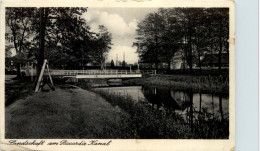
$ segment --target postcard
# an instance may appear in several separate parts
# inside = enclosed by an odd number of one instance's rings
[[[1,106],[1,150],[8,150],[126,150],[130,150],[207,151],[232,151],[235,147],[235,16],[235,2],[230,0],[202,1],[168,1],[164,0],[158,1],[91,1],[5,1],[1,3],[1,74],[0,78]]]

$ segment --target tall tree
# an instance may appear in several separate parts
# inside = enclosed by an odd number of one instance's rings
[[[193,72],[193,66],[197,65],[201,69],[201,60],[206,52],[210,52],[214,55],[218,52],[218,65],[219,71],[221,71],[222,59],[222,52],[228,52],[229,22],[228,13],[228,9],[224,8],[172,8],[166,9],[160,8],[157,12],[148,14],[138,25],[136,41],[133,45],[138,46],[137,51],[142,62],[149,62],[152,64],[157,64],[160,62],[166,62],[169,66],[174,55],[177,51],[181,51],[189,68],[191,73]]]
[[[78,43],[78,36],[72,33],[77,33],[79,27],[85,23],[85,20],[79,16],[86,12],[86,8],[51,8],[38,8],[39,20],[35,19],[35,31],[38,35],[39,44],[37,56],[37,78],[42,67],[43,61],[46,57],[46,50],[50,50],[51,47],[55,52],[55,49],[61,49],[65,52],[66,56],[70,56],[70,54],[74,54],[73,56],[74,58],[76,53],[83,49],[80,47],[76,47],[79,49],[73,49]],[[39,22],[39,26],[36,25]],[[55,58],[49,58],[50,60]]]
[[[229,52],[227,47],[228,47],[228,43],[229,27],[228,25],[229,23],[228,19],[229,21],[228,9],[224,8],[225,9],[218,9],[218,12],[216,14],[218,18],[218,25],[219,30],[218,31],[219,47],[218,60],[218,64],[219,74],[221,74],[222,62],[222,57],[223,49],[227,49],[226,51],[227,53]]]
[[[180,45],[179,47],[181,36],[179,32],[180,27],[177,21],[176,16],[176,12],[169,9],[160,8],[158,11],[158,13],[162,18],[162,22],[164,25],[163,29],[161,31],[161,40],[162,42],[160,48],[160,55],[162,60],[160,61],[166,62],[168,65],[168,71],[169,71],[171,66],[172,60],[176,52],[180,50]]]
[[[112,38],[112,34],[108,31],[106,27],[102,25],[99,25],[99,33],[97,35],[97,40],[96,38],[93,42],[95,46],[92,51],[92,55],[91,55],[93,60],[99,64],[101,69],[103,70],[105,65],[105,60],[109,51],[111,48],[112,42],[111,44]]]
[[[49,8],[40,8],[40,19],[39,36],[39,51],[37,61],[36,75],[35,84],[36,86],[36,83],[38,80],[40,73],[44,60],[45,41],[46,29],[46,25],[49,13]]]
[[[27,58],[23,58],[24,55],[22,55],[26,50],[26,46],[28,46],[28,43],[32,37],[32,33],[30,29],[31,23],[31,17],[33,17],[31,13],[32,12],[34,11],[34,8],[17,8],[9,7],[11,8],[6,8],[6,36],[5,36],[7,40],[13,43],[13,46],[16,52],[16,56],[17,60],[16,61],[17,73],[17,77],[20,77],[21,75],[20,71],[22,70],[20,68],[22,60]]]
[[[92,41],[95,41],[93,35],[94,33],[90,32],[90,28],[86,23],[85,19],[81,18],[82,14],[87,12],[87,8],[80,8],[58,7],[60,8],[52,7],[48,8],[6,8],[6,16],[7,30],[6,37],[7,41],[11,41],[14,43],[14,47],[16,51],[17,56],[21,56],[22,52],[27,54],[24,56],[29,56],[33,57],[37,59],[37,74],[39,75],[42,65],[44,59],[46,58],[53,62],[54,67],[69,68],[75,68],[79,66],[84,68],[84,64],[90,61],[90,56],[88,52],[92,51],[94,48]],[[18,61],[17,67],[19,72],[20,70]]]
[[[136,40],[137,40],[134,44],[134,45],[138,44],[138,52],[142,62],[148,62],[155,65],[156,71],[161,60],[160,51],[162,43],[162,33],[164,29],[163,18],[157,13],[149,13],[145,18],[145,19],[138,24],[137,35]]]

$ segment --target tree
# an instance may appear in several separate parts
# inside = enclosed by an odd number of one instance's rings
[[[37,63],[36,74],[35,83],[34,85],[36,86],[41,70],[44,60],[45,41],[46,29],[47,18],[49,14],[49,8],[40,8],[39,13],[40,11],[40,19],[39,36],[39,51],[37,59]]]
[[[152,13],[148,14],[144,20],[138,24],[138,27],[137,32],[138,36],[136,37],[137,43],[136,41],[133,45],[138,47],[137,51],[141,60],[141,62],[148,62],[155,65],[156,71],[158,68],[158,64],[161,62],[167,62],[168,64],[168,70],[170,70],[170,67],[171,61],[174,55],[179,49],[179,42],[182,37],[178,35],[180,35],[179,30],[180,28],[176,18],[176,12],[171,9],[166,9],[160,8],[157,13]]]
[[[85,20],[80,16],[88,10],[85,8],[50,8],[50,16],[48,20],[46,28],[47,28],[45,41],[48,48],[46,52],[48,56],[46,57],[50,60],[52,60],[56,67],[60,67],[68,69],[84,69],[84,65],[89,62],[90,62],[89,53],[91,50],[91,42],[93,33],[90,32],[90,27],[87,25]]]
[[[145,18],[145,19],[138,24],[137,35],[138,35],[136,38],[137,42],[135,42],[135,44],[139,44],[138,52],[140,59],[141,57],[142,62],[148,62],[155,65],[156,71],[158,68],[158,67],[160,60],[159,49],[161,42],[161,32],[164,27],[163,22],[162,24],[162,19],[159,15],[158,13],[149,13]]]
[[[52,8],[7,8],[6,15],[7,30],[6,37],[7,41],[12,41],[17,52],[17,56],[30,57],[37,59],[37,74],[38,76],[44,59],[47,59],[52,62],[51,66],[55,68],[61,68],[74,69],[80,66],[83,70],[85,64],[91,61],[90,54],[93,50],[96,50],[96,44],[98,43],[103,46],[103,50],[108,49],[108,45],[111,41],[111,37],[107,31],[103,31],[101,38],[97,39],[93,35],[97,33],[90,32],[90,27],[86,23],[85,19],[80,16],[87,11],[87,8],[73,8],[69,7],[63,8],[50,7]],[[7,47],[6,51],[11,48]],[[100,30],[104,30],[101,27]]]
[[[221,73],[222,61],[221,63],[222,53],[224,48],[226,49],[227,53],[229,52],[228,49],[229,44],[228,46],[229,25],[229,16],[228,9],[224,9],[226,8],[222,9],[218,9],[216,13],[215,14],[217,18],[218,24],[218,33],[219,45],[218,60],[218,64],[219,74],[221,74]]]
[[[9,34],[16,35],[14,36],[6,36],[7,40],[13,40],[18,53],[22,50],[26,50],[29,56],[34,56],[37,60],[37,71],[40,71],[44,58],[46,58],[54,63],[54,67],[76,68],[78,66],[84,67],[85,64],[96,59],[102,63],[107,53],[110,48],[112,36],[103,25],[99,27],[99,33],[90,32],[90,28],[87,24],[84,18],[81,17],[82,14],[87,12],[87,8],[53,7],[48,8],[44,7],[45,8],[13,8],[7,9],[7,22],[11,29]],[[101,59],[97,57],[91,60],[91,55],[96,56],[101,56]],[[19,36],[25,33],[25,36]],[[19,22],[15,22],[18,20],[19,18]],[[28,35],[30,31],[31,35]],[[98,34],[98,37],[94,36]]]
[[[182,50],[183,48],[185,58],[190,70],[190,73],[193,73],[193,62],[195,55],[194,56],[195,52],[193,45],[193,40],[194,28],[193,9],[186,8],[182,8],[177,10],[178,11],[179,19],[180,27],[181,25],[182,29],[180,32],[180,33],[182,36],[183,41],[182,46]]]
[[[193,58],[194,58],[194,63],[196,63],[199,67],[200,71],[200,75],[202,73],[201,68],[201,58],[205,51],[207,51],[207,47],[208,41],[207,42],[209,30],[207,24],[207,9],[201,8],[192,8],[191,11],[190,16],[191,14],[191,18],[190,22],[192,22],[191,24],[191,28],[193,28],[192,35],[192,39],[193,39],[192,43],[195,54]]]
[[[224,8],[170,8],[166,9],[160,8],[157,12],[148,14],[138,25],[136,41],[133,45],[138,47],[137,51],[142,62],[148,62],[156,65],[156,70],[159,62],[168,62],[168,70],[170,70],[171,61],[175,53],[179,50],[184,55],[185,61],[188,65],[191,73],[193,73],[193,66],[197,64],[201,71],[201,59],[207,51],[213,54],[218,53],[218,64],[219,72],[221,72],[221,68],[222,52],[228,52],[229,24],[228,9]]]
[[[126,63],[125,60],[123,60],[122,65],[122,67],[126,67]]]
[[[52,60],[54,65],[62,68],[73,69],[77,69],[79,65],[83,70],[85,64],[89,58],[86,52],[91,50],[88,48],[91,34],[89,31],[90,28],[86,25],[86,21],[80,16],[84,13],[87,12],[87,8],[76,8],[78,7],[72,8],[67,7],[65,8],[58,8],[52,7],[54,8],[40,8],[41,12],[40,22],[43,22],[43,27],[38,28],[41,34],[41,29],[43,30],[45,27],[45,35],[39,34],[39,39],[41,39],[40,43],[44,41],[45,43],[44,45],[40,45],[39,49],[38,62],[40,62],[42,62],[44,55],[42,55],[43,51],[45,54],[45,58],[48,58],[48,60]],[[39,63],[38,67],[38,74],[42,65]],[[45,45],[48,48],[44,48]],[[51,55],[55,53],[57,55]]]
[[[20,68],[22,61],[22,59],[27,59],[21,57],[25,55],[21,55],[26,51],[26,46],[30,45],[28,43],[32,37],[32,33],[29,27],[30,27],[32,23],[30,18],[33,17],[31,14],[35,9],[33,8],[27,8],[29,9],[23,8],[17,8],[9,7],[11,8],[6,8],[6,36],[5,36],[7,40],[8,41],[12,42],[16,52],[17,59],[16,63],[17,71],[17,77],[19,78],[21,75],[20,70],[21,72]]]
[[[163,29],[161,29],[162,34],[161,38],[162,43],[160,49],[160,54],[163,62],[167,62],[168,66],[168,71],[170,71],[170,70],[172,59],[174,56],[176,52],[180,50],[180,46],[179,45],[181,37],[179,31],[180,28],[176,18],[176,13],[169,9],[160,8],[158,11],[158,13],[162,18],[162,22],[164,25]]]
[[[92,56],[93,61],[97,62],[100,66],[101,69],[104,69],[105,60],[109,51],[111,48],[112,43],[111,42],[112,38],[112,34],[108,31],[106,27],[102,25],[99,25],[99,30],[98,37],[93,41],[94,47],[92,51],[91,58]]]
[[[113,69],[115,67],[114,62],[115,61],[111,60],[111,68]]]

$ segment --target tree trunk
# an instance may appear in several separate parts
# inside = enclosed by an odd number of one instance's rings
[[[50,8],[40,8],[40,25],[39,42],[39,54],[37,60],[37,68],[35,82],[34,81],[34,86],[36,86],[41,70],[44,60],[44,56],[45,42],[45,36],[46,24],[48,13],[48,9]]]
[[[18,63],[16,65],[17,71],[16,72],[17,78],[20,78],[21,76],[20,67],[20,63],[19,63],[21,58],[20,57],[21,52],[20,51],[18,48],[16,40],[16,32],[13,28],[12,30],[13,35],[14,41],[13,39],[15,49],[18,57],[18,61],[17,59]]]
[[[168,71],[169,73],[171,69],[170,65],[171,67],[171,61],[168,61]]]
[[[193,93],[191,92],[189,92],[190,104],[190,119],[189,123],[191,128],[191,132],[193,132]]]
[[[221,69],[222,63],[221,63],[222,49],[222,18],[220,18],[219,27],[219,50],[218,61],[218,65],[219,73],[221,76]]]
[[[212,37],[210,41],[211,52],[210,52],[212,56],[214,55],[213,50],[213,42]],[[213,70],[214,65],[212,59],[211,60],[209,64],[212,68]]]
[[[188,62],[190,70],[191,75],[193,73],[192,62],[192,56],[193,58],[192,53],[192,47],[191,36],[191,32],[188,33],[190,33],[189,38],[189,44],[188,55],[188,59],[189,61]]]
[[[184,39],[185,39],[184,50],[185,59],[188,66],[189,66],[189,61],[188,48],[186,44],[187,40],[187,36],[185,36]],[[184,65],[185,66],[185,63],[184,61]],[[184,67],[184,69],[186,68]]]
[[[156,40],[156,47],[155,49],[156,53],[155,51],[156,58],[155,63],[156,73],[158,69],[158,39],[157,35],[155,36]]]
[[[200,58],[201,56],[199,45],[199,39],[197,35],[197,33],[195,30],[195,36],[196,40],[195,40],[198,54],[198,63],[200,71],[200,75],[202,75],[201,62]]]
[[[219,97],[219,111],[221,115],[221,122],[223,122],[224,116],[222,106],[222,94],[220,94]]]
[[[186,65],[185,64],[185,56],[186,58],[185,53],[184,55],[182,50],[181,52],[182,58],[181,57],[182,60],[183,68],[185,71],[186,66],[185,68]],[[182,48],[185,52],[185,48],[183,47]],[[182,69],[182,66],[181,67]]]
[[[158,70],[158,63],[156,61],[155,65],[156,73]]]
[[[202,112],[201,109],[202,111],[202,99],[201,92],[199,92],[200,103],[199,104],[199,120],[200,120]]]
[[[22,77],[21,76],[20,63],[18,63],[16,64],[17,72],[16,71],[17,78],[18,78]]]
[[[193,60],[191,59],[193,59],[192,52],[192,31],[193,25],[191,23],[191,19],[189,13],[188,15],[188,19],[187,17],[188,21],[188,32],[187,34],[188,38],[187,36],[188,40],[188,50],[187,48],[188,52],[188,58],[187,62],[189,66],[190,72],[192,74],[193,74],[193,70],[192,65]]]
[[[229,42],[226,41],[225,43],[226,45],[225,46],[227,51],[228,57],[229,55]],[[228,38],[227,37],[227,39],[228,39]]]
[[[200,75],[202,75],[201,62],[200,58],[201,56],[199,49],[198,52],[198,62],[200,71]]]

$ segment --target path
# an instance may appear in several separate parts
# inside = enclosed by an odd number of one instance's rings
[[[36,93],[23,99],[19,99],[12,104],[6,107],[5,113],[6,119],[6,138],[56,138],[115,138],[118,134],[110,131],[116,131],[113,127],[118,127],[118,123],[120,123],[121,110],[117,107],[113,107],[102,98],[94,93],[76,87],[68,86],[59,86],[55,91],[44,92]]]

